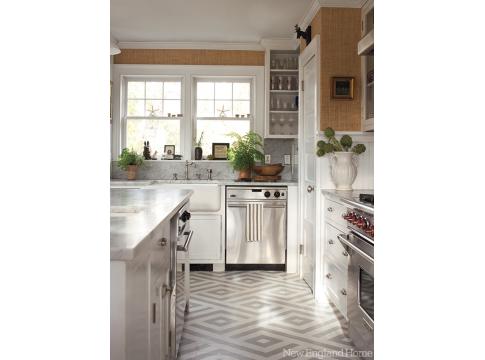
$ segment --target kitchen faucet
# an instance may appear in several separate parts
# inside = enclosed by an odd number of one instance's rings
[[[195,163],[192,161],[190,161],[186,160],[185,163],[185,180],[189,180],[189,166]]]

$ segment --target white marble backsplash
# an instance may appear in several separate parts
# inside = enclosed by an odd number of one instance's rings
[[[151,160],[145,162],[138,172],[137,179],[142,180],[169,180],[173,179],[173,174],[177,174],[177,179],[184,179],[185,175],[185,160]],[[189,179],[198,179],[198,174],[200,175],[200,179],[205,180],[208,176],[207,169],[212,169],[212,179],[217,180],[230,180],[238,178],[238,172],[233,170],[229,162],[213,160],[214,161],[201,160],[203,161],[193,161],[193,164],[189,166]],[[287,154],[291,155],[292,147],[295,140],[289,139],[265,139],[265,154],[271,154],[271,163],[284,163],[284,155]],[[296,180],[298,175],[297,165],[293,165],[293,174],[291,165],[286,165],[281,175],[283,181],[287,181]],[[117,167],[117,162],[113,161],[111,165],[111,179],[126,179],[126,172]]]

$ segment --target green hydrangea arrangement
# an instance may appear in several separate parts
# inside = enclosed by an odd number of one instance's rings
[[[364,153],[366,149],[365,145],[361,144],[357,144],[352,147],[353,141],[350,135],[343,135],[340,140],[341,141],[337,140],[335,136],[335,131],[329,127],[324,130],[324,135],[327,139],[327,142],[322,140],[317,142],[317,150],[316,154],[320,157],[325,155],[325,154],[337,152],[348,152],[350,151],[358,155]]]

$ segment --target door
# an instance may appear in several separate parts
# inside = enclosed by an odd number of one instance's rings
[[[192,263],[197,263],[198,260],[222,260],[222,223],[220,215],[202,215],[192,214],[190,221],[190,225],[194,232],[193,238],[190,245],[190,259]]]
[[[301,88],[300,99],[302,100],[300,106],[302,112],[301,117],[299,142],[300,164],[300,232],[302,249],[301,250],[301,271],[302,277],[314,292],[315,266],[316,217],[316,197],[315,193],[316,181],[316,163],[315,146],[317,120],[319,119],[319,104],[318,99],[319,93],[318,84],[319,71],[318,42],[318,38],[313,40],[300,57],[300,77],[303,81]]]
[[[227,233],[226,242],[226,264],[285,264],[286,238],[286,207],[285,202],[278,201],[270,202],[252,202],[228,203],[226,214],[226,227]]]

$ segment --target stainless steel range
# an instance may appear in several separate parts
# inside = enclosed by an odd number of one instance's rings
[[[373,359],[374,339],[374,222],[373,195],[362,196],[358,199],[352,200],[341,200],[348,205],[347,213],[343,215],[348,224],[349,233],[338,235],[339,239],[346,249],[350,256],[348,279],[349,288],[347,309],[349,321],[349,334],[357,349],[364,352],[360,354],[362,359]]]
[[[226,269],[231,269],[231,265],[241,265],[240,269],[251,269],[248,265],[258,265],[274,270],[284,270],[286,262],[286,225],[287,187],[243,186],[239,187],[226,187]]]

